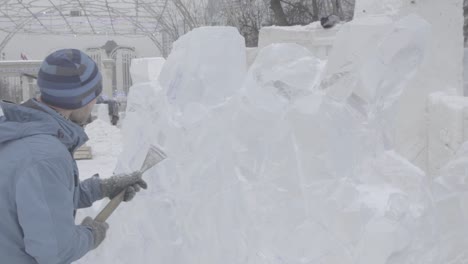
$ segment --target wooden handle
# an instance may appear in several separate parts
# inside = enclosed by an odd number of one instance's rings
[[[145,159],[140,170],[141,175],[142,174],[163,160],[167,158],[167,155],[159,148],[153,145],[151,145],[149,149]],[[124,190],[111,200],[102,211],[98,214],[94,220],[101,222],[105,222],[116,209],[124,199],[125,191]]]
[[[110,216],[120,204],[123,201],[125,193],[125,190],[121,192],[109,202],[103,210],[98,214],[94,220],[100,222],[106,222],[107,220]]]

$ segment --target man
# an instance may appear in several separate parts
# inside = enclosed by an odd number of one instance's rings
[[[108,102],[108,110],[111,121],[111,124],[115,126],[117,125],[119,118],[119,105],[118,101],[114,99],[110,99]]]
[[[0,262],[12,264],[67,264],[79,259],[91,250],[95,249],[104,240],[108,227],[106,223],[97,222],[88,216],[79,226],[74,223],[75,209],[90,207],[94,201],[107,197],[112,198],[122,191],[126,191],[124,200],[129,201],[141,187],[147,188],[139,173],[116,176],[102,181],[97,175],[80,183],[76,163],[72,157],[74,151],[87,141],[87,136],[82,127],[87,120],[96,101],[102,90],[102,78],[94,61],[80,50],[66,49],[52,53],[42,63],[37,82],[41,92],[40,98],[30,100],[21,105],[1,102],[4,114],[0,120]]]

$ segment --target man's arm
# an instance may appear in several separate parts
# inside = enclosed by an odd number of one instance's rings
[[[75,206],[76,209],[88,208],[96,201],[100,200],[104,198],[102,193],[100,180],[98,174],[96,174],[90,178],[80,182],[79,185],[79,189],[77,195],[79,195],[77,202],[78,202]]]
[[[78,209],[90,207],[93,202],[104,198],[105,197],[112,199],[120,193],[120,192],[125,190],[124,201],[131,201],[134,197],[142,188],[147,190],[147,183],[142,179],[142,175],[139,171],[129,174],[119,174],[106,179],[100,179],[97,173],[92,177],[79,183],[79,190],[76,195],[80,195],[75,199],[78,203],[74,206]]]
[[[53,264],[70,263],[79,259],[94,247],[94,240],[91,228],[79,225],[75,225],[73,213],[74,209],[73,198],[73,192],[70,188],[64,175],[68,175],[67,168],[56,159],[45,159],[23,170],[16,185],[16,198],[18,217],[19,223],[24,233],[25,251],[30,255],[36,259],[39,264]]]

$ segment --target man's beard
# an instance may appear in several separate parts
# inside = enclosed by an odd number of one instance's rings
[[[90,113],[88,114],[84,112],[78,111],[79,112],[74,112],[70,115],[69,119],[74,123],[82,127],[83,127],[90,123],[91,118],[91,114]]]

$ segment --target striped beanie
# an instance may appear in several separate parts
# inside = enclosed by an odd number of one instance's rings
[[[78,109],[86,105],[99,96],[102,90],[102,77],[96,64],[91,58],[80,50],[72,49],[64,49],[55,52],[46,57],[42,64],[38,75],[38,79],[37,83],[41,93],[41,100],[47,104],[64,109],[71,110]]]

